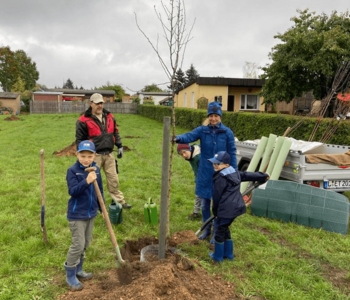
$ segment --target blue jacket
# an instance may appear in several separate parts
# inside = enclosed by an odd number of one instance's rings
[[[265,181],[268,175],[266,173],[256,172],[241,172],[231,166],[221,170],[214,173],[213,178],[213,205],[212,210],[214,215],[221,218],[233,219],[245,213],[246,211],[246,206],[243,199],[242,195],[240,191],[240,185],[241,181]]]
[[[231,166],[237,169],[236,156],[236,150],[234,136],[232,130],[220,123],[220,127],[216,129],[209,125],[207,126],[200,126],[188,133],[177,136],[177,142],[185,144],[200,140],[201,154],[197,176],[196,187],[196,195],[210,200],[212,196],[212,178],[214,171],[212,164],[207,160],[214,157],[215,154],[220,151],[227,151],[231,157]]]
[[[98,210],[102,211],[101,210],[95,190],[93,184],[88,184],[86,179],[89,173],[85,171],[85,167],[78,162],[78,161],[68,169],[66,178],[68,187],[68,192],[71,197],[68,202],[67,215],[67,219],[71,221],[74,220],[86,220],[97,216]],[[97,167],[96,168],[97,181],[103,198],[103,188],[100,170],[94,161],[91,166]]]

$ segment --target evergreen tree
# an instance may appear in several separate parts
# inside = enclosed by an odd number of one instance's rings
[[[190,67],[186,72],[186,84],[191,83],[192,83],[199,77],[201,76],[199,74],[193,65],[192,63]]]
[[[186,79],[185,74],[182,70],[183,69],[179,68],[176,73],[175,75],[175,79],[174,88],[175,91],[180,89],[183,88],[186,83]],[[171,89],[171,86],[167,88]]]
[[[21,93],[25,91],[25,82],[20,78],[22,77],[18,76],[17,81],[12,85],[11,92],[17,93]]]
[[[74,87],[73,83],[70,79],[69,77],[66,82],[63,86],[62,88],[65,89],[74,89]]]

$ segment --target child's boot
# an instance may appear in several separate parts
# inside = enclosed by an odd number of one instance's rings
[[[221,262],[223,261],[224,249],[224,243],[219,243],[215,241],[215,249],[214,253],[210,252],[209,251],[209,256],[216,262]]]
[[[224,253],[223,258],[225,259],[232,260],[234,259],[233,248],[233,243],[232,239],[227,239],[229,240],[225,240],[224,245]]]
[[[75,291],[82,290],[83,288],[83,286],[81,282],[77,279],[76,274],[77,270],[76,266],[72,267],[68,267],[66,262],[65,261],[64,267],[66,271],[66,281],[71,290]]]
[[[199,235],[199,239],[204,240],[208,238],[211,234],[211,230],[212,224],[208,224],[205,228],[202,234],[201,235],[200,237]]]
[[[93,273],[87,273],[83,271],[83,269],[84,257],[81,257],[80,262],[77,266],[77,272],[76,274],[77,278],[81,279],[82,280],[86,280],[91,279],[93,275],[91,274]]]
[[[202,216],[198,213],[193,212],[186,218],[189,220],[199,220],[201,217]]]

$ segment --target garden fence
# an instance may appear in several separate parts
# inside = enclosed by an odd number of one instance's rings
[[[88,102],[65,101],[63,102],[44,101],[40,101],[36,100],[37,101],[30,101],[30,114],[48,114],[77,113],[81,113],[85,111],[90,107]],[[115,102],[111,103],[105,103],[104,108],[112,113],[129,114],[137,114],[137,103],[128,103]]]

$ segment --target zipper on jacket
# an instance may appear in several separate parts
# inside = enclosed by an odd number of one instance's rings
[[[73,213],[74,213],[76,208],[77,202],[77,201],[76,199],[73,207]]]

